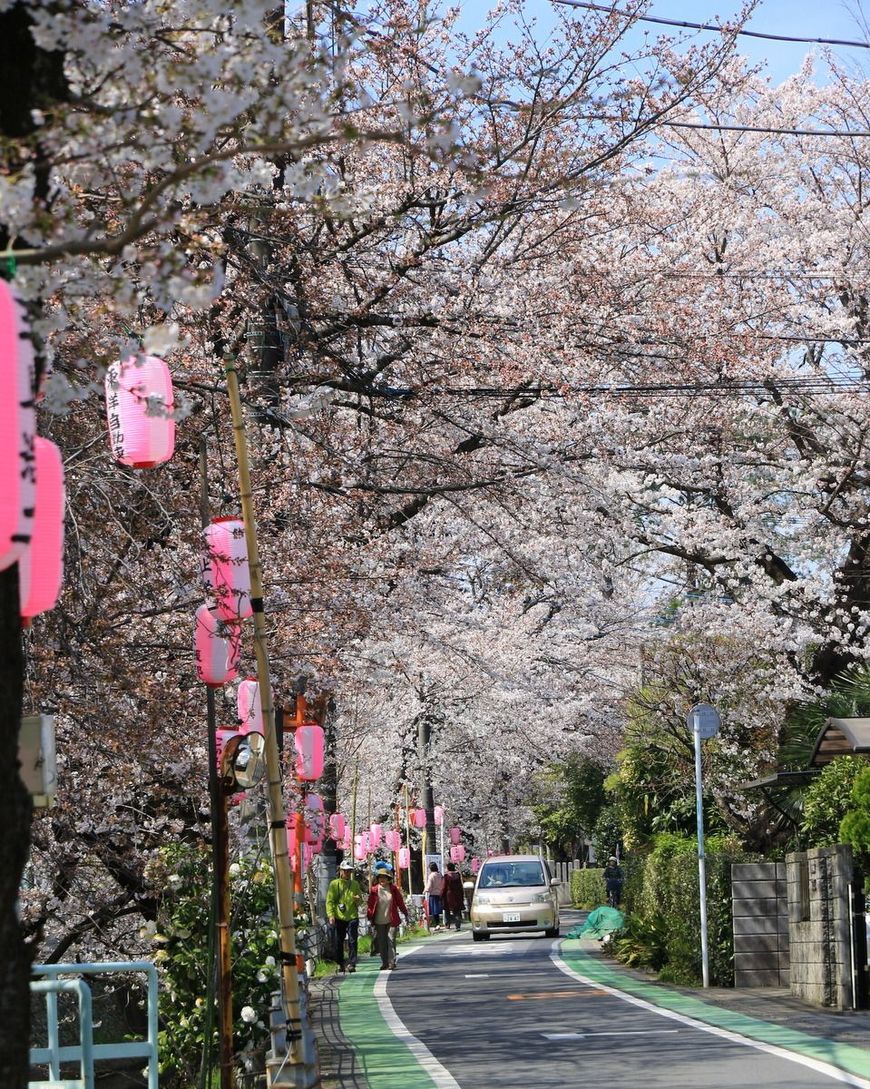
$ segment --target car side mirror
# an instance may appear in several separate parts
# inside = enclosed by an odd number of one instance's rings
[[[551,878],[550,882],[550,886],[552,887],[560,885],[561,883],[560,879],[556,878]]]

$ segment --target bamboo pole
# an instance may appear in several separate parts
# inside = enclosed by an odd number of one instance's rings
[[[406,845],[408,849],[408,866],[407,870],[408,880],[408,895],[410,899],[412,892],[411,861],[411,849],[409,801],[409,791],[406,784],[404,790],[405,833],[406,835]],[[401,878],[399,883],[401,888]]]
[[[372,822],[372,794],[371,787],[369,787],[368,794],[368,829],[370,835],[370,831]],[[369,879],[369,883],[371,886],[373,879],[374,857],[374,853],[371,849],[368,854]]]
[[[293,876],[290,864],[269,664],[266,626],[263,602],[262,572],[258,548],[247,442],[236,366],[232,359],[224,359],[231,410],[251,585],[255,651],[264,728],[270,844],[274,866],[284,1015],[286,1020],[288,1049],[292,1062],[303,1063],[303,1028],[300,1011],[300,994],[294,921]]]
[[[358,761],[357,759],[354,775],[352,795],[351,833],[351,839],[352,841],[356,833],[357,809],[357,800],[359,773]]]

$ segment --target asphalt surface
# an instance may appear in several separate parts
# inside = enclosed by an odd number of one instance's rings
[[[406,1029],[422,1043],[448,1074],[432,1079],[451,1089],[451,1080],[462,1089],[516,1089],[619,1085],[620,1089],[739,1089],[817,1089],[838,1084],[836,1078],[795,1061],[712,1033],[623,1000],[594,982],[583,983],[560,970],[551,958],[555,942],[541,937],[494,937],[488,942],[473,943],[469,929],[445,940],[429,941],[400,959],[397,971],[382,974],[387,1000]],[[563,917],[563,932],[572,924],[574,912]]]

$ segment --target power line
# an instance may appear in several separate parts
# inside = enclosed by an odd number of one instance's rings
[[[741,29],[736,31],[718,25],[676,20],[632,13],[603,5],[575,0],[553,0],[554,3],[564,6],[600,12],[610,15],[617,15],[624,18],[685,29],[693,29],[787,43],[829,45],[870,49],[870,42],[853,40],[797,37]]]
[[[737,132],[818,137],[863,138],[870,137],[870,130],[825,130],[767,127],[763,126],[738,125],[694,122],[682,122],[663,120],[658,123],[666,127],[690,129],[700,129]]]
[[[870,130],[806,129],[783,127],[761,126],[706,122],[677,121],[661,119],[651,124],[650,129],[664,127],[721,131],[744,132],[764,134],[816,137],[863,138],[870,137]],[[641,118],[633,120],[624,116],[597,114],[593,115],[579,115],[581,119],[593,122],[630,123],[636,126],[646,122]]]
[[[824,376],[786,378],[770,376],[754,379],[707,382],[675,383],[637,383],[543,384],[533,387],[463,387],[435,386],[425,390],[393,387],[371,387],[357,391],[363,394],[401,401],[409,401],[434,397],[481,399],[528,398],[564,399],[578,395],[619,399],[640,399],[713,397],[720,398],[796,393],[805,396],[826,396],[847,393],[870,394],[870,381],[860,378],[840,380]]]

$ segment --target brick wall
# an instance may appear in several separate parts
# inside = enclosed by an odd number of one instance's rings
[[[736,987],[773,987],[788,986],[790,981],[790,956],[786,864],[770,862],[766,863],[742,863],[732,865],[732,898],[734,949],[734,978]]]

